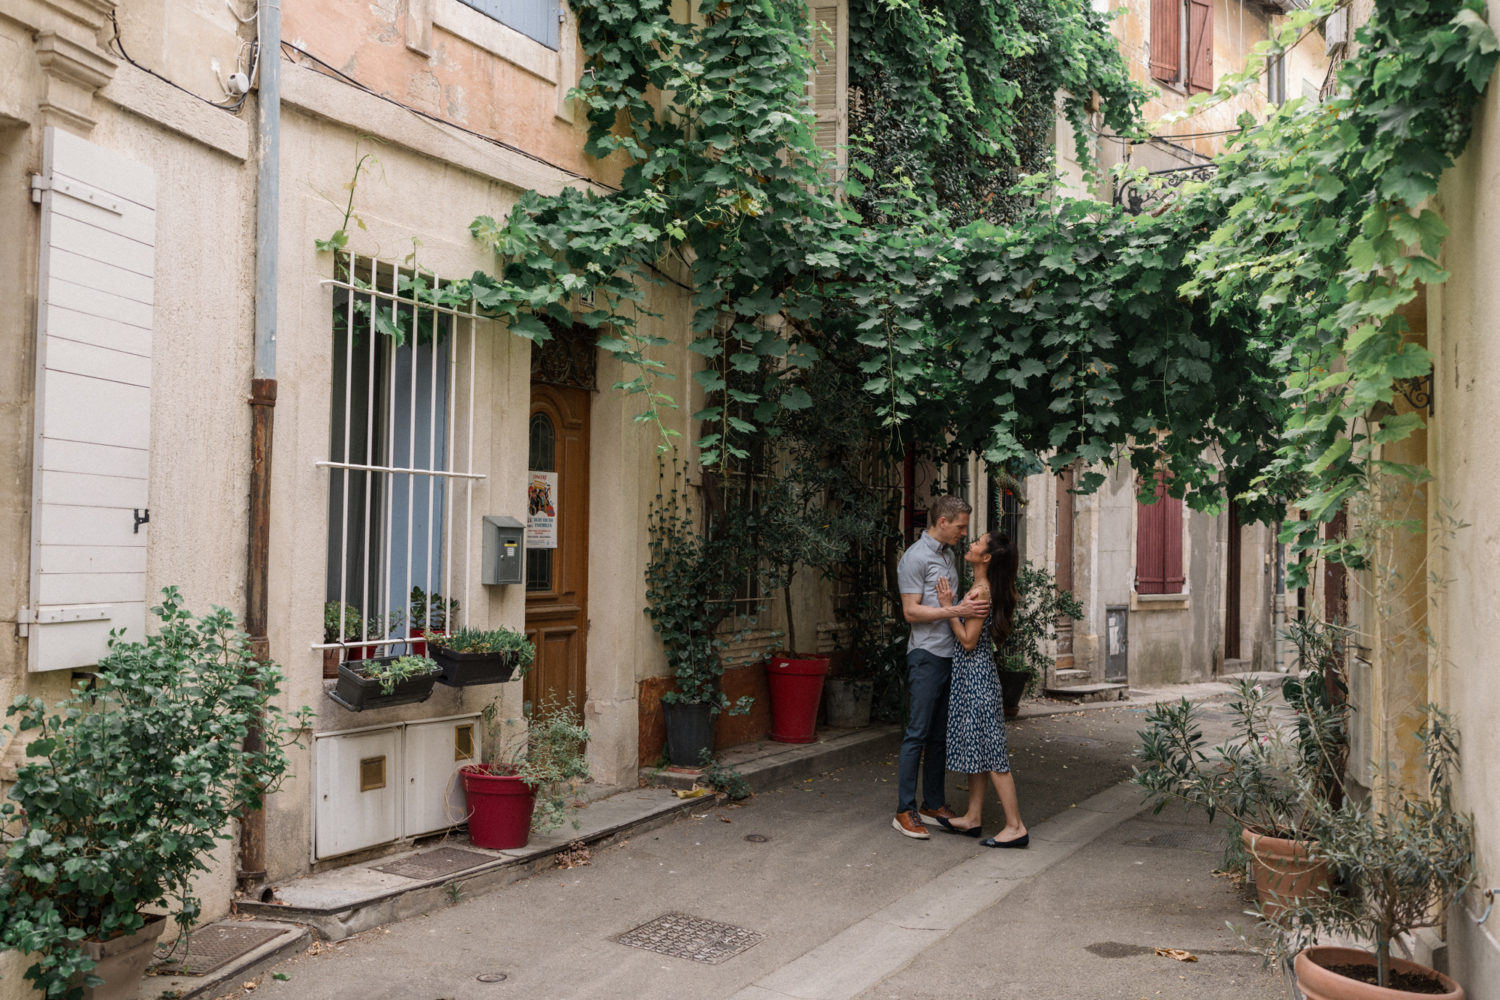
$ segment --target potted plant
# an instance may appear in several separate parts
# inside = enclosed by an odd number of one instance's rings
[[[583,750],[591,734],[567,709],[545,702],[520,726],[517,719],[499,720],[498,702],[489,704],[482,714],[485,732],[481,762],[459,769],[467,801],[470,842],[475,846],[488,849],[513,849],[525,846],[531,832],[547,833],[570,819],[575,829],[580,825],[572,804],[577,785],[590,777]]]
[[[523,633],[504,627],[495,630],[459,629],[450,633],[424,632],[434,661],[442,668],[437,682],[450,686],[458,687],[506,682],[529,669],[534,659],[535,651],[533,644]]]
[[[7,709],[9,737],[29,741],[0,814],[14,835],[5,846],[0,892],[0,946],[19,950],[35,960],[24,975],[47,997],[63,997],[69,990],[92,989],[94,1000],[133,997],[167,919],[146,909],[166,910],[185,934],[202,914],[196,881],[210,870],[209,857],[234,835],[233,821],[277,788],[289,764],[284,750],[312,720],[309,708],[288,718],[276,705],[283,673],[274,663],[258,661],[246,635],[236,630],[234,613],[220,607],[199,618],[183,608],[178,588],[168,587],[154,612],[161,627],[139,644],[115,635],[93,681],[50,708],[39,698],[21,696]],[[260,749],[245,749],[245,738],[255,726],[263,736]]]
[[[737,501],[708,502],[713,511],[705,532],[699,533],[692,510],[684,502],[675,483],[665,495],[659,492],[650,512],[651,556],[646,569],[648,612],[675,679],[675,689],[662,696],[667,756],[671,767],[697,771],[702,751],[713,747],[715,717],[721,710],[740,715],[748,712],[753,699],[744,696],[732,704],[721,688],[724,649],[749,635],[754,618],[743,619],[743,627],[726,634],[722,626],[738,618],[737,591],[759,564],[752,509]],[[714,480],[703,491],[722,494]],[[659,475],[665,479],[665,462]]]
[[[437,663],[426,656],[409,655],[387,656],[340,664],[338,682],[329,697],[342,707],[353,712],[424,702],[431,696],[440,668]]]
[[[1237,682],[1239,699],[1225,706],[1234,716],[1235,739],[1205,753],[1197,706],[1187,700],[1153,706],[1146,715],[1148,729],[1141,732],[1142,746],[1137,752],[1147,766],[1136,770],[1134,781],[1156,798],[1156,813],[1172,798],[1205,811],[1211,821],[1221,811],[1239,826],[1243,846],[1251,861],[1257,893],[1266,916],[1274,919],[1284,904],[1327,887],[1331,874],[1327,861],[1317,852],[1308,828],[1312,812],[1307,790],[1317,789],[1314,799],[1326,794],[1325,767],[1329,747],[1316,753],[1305,744],[1341,735],[1347,728],[1334,717],[1348,710],[1313,699],[1289,697],[1288,702],[1299,716],[1311,716],[1310,723],[1292,731],[1293,745],[1288,746],[1286,731],[1272,718],[1273,704],[1264,687],[1247,678]],[[1322,685],[1321,676],[1311,683]]]
[[[456,616],[459,610],[459,602],[455,599],[444,599],[441,594],[434,592],[430,595],[418,586],[413,586],[409,600],[409,622],[408,637],[415,639],[430,633],[441,634],[447,632],[450,619]],[[409,650],[414,655],[427,656],[427,644],[424,640],[410,643]]]
[[[1317,854],[1337,871],[1347,891],[1314,893],[1286,903],[1282,915],[1299,933],[1282,937],[1282,948],[1296,952],[1295,967],[1299,987],[1309,1000],[1385,1000],[1401,995],[1433,995],[1462,1000],[1465,991],[1448,976],[1419,964],[1391,956],[1391,945],[1417,928],[1436,926],[1475,881],[1472,816],[1454,811],[1451,779],[1458,769],[1458,736],[1447,715],[1431,705],[1423,707],[1428,720],[1419,732],[1428,779],[1422,795],[1398,789],[1390,771],[1367,802],[1346,799],[1336,807],[1319,797],[1304,778],[1303,786],[1311,801],[1309,830],[1317,842]],[[1316,945],[1317,937],[1331,935],[1366,943],[1370,950]]]
[[[327,602],[325,606],[324,629],[324,643],[341,643],[363,634],[363,619],[358,609],[346,603]],[[323,648],[323,678],[330,679],[338,677],[338,667],[345,657],[346,650],[341,647]]]
[[[1081,620],[1085,611],[1071,592],[1058,590],[1053,575],[1043,570],[1026,565],[1017,574],[1016,585],[1018,600],[1010,633],[997,653],[996,660],[1006,718],[1017,717],[1022,697],[1032,692],[1055,662],[1045,651],[1045,644],[1056,640],[1056,624],[1064,616],[1076,620]]]

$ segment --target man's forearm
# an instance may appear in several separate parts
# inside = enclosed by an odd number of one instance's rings
[[[905,620],[909,623],[926,623],[952,619],[959,616],[956,607],[933,607],[920,604],[904,606]]]

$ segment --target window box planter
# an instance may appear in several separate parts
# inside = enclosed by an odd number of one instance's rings
[[[443,647],[434,641],[429,644],[431,658],[443,669],[437,677],[438,682],[451,687],[460,687],[508,682],[514,678],[518,658],[514,651],[489,652],[456,652]]]
[[[397,683],[391,694],[385,694],[379,680],[360,674],[349,662],[339,664],[337,685],[329,696],[335,703],[352,712],[424,702],[430,698],[437,679],[437,674],[414,677]],[[399,657],[390,656],[376,658],[376,662],[390,663]]]

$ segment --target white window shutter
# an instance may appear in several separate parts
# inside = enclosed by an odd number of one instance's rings
[[[42,204],[35,398],[30,606],[26,612],[29,671],[87,668],[105,655],[110,630],[124,628],[128,638],[141,641],[145,625],[147,524],[137,524],[136,512],[147,513],[156,184],[152,169],[56,128],[45,129],[43,174],[32,182]]]
[[[847,97],[848,47],[848,15],[847,0],[838,3],[811,7],[813,65],[808,87],[811,107],[815,115],[814,136],[816,145],[827,153],[836,154],[837,175],[841,180],[847,167],[848,117]]]

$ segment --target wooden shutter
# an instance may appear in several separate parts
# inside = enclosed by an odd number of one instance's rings
[[[836,156],[836,163],[841,172],[847,165],[847,151],[843,148],[847,143],[847,51],[848,45],[847,0],[836,4],[812,7],[812,41],[813,63],[809,78],[808,92],[810,106],[815,115],[814,138],[818,148]]]
[[[91,667],[106,651],[110,629],[126,628],[128,639],[142,640],[145,622],[147,525],[136,523],[136,511],[147,511],[153,306],[155,178],[151,169],[54,127],[45,129],[43,175],[33,182],[42,203],[35,397],[30,607],[28,611],[28,668],[33,671]]]
[[[1212,0],[1188,0],[1188,58],[1187,89],[1191,94],[1212,90],[1214,86],[1213,57],[1213,13]]]
[[[1158,478],[1155,490],[1156,501],[1149,505],[1137,503],[1137,570],[1136,593],[1141,594],[1176,594],[1182,592],[1183,583],[1181,534],[1182,526],[1182,501],[1166,495],[1165,481]]]
[[[1181,22],[1182,0],[1151,0],[1150,17],[1150,64],[1151,74],[1154,79],[1166,82],[1174,82],[1179,79],[1181,50]]]

